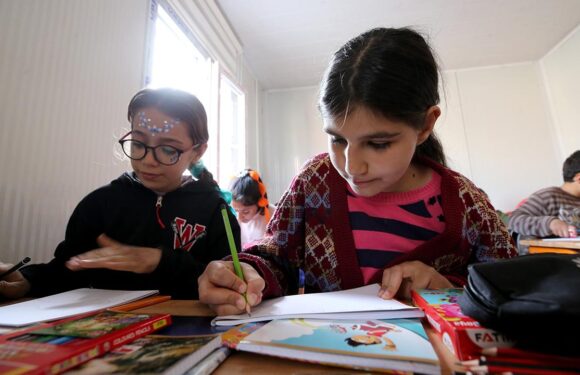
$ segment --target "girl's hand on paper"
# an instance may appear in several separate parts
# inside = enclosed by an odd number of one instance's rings
[[[19,271],[15,271],[0,279],[0,295],[7,298],[14,299],[20,298],[26,295],[30,289],[30,283],[23,276]],[[0,274],[1,274],[10,269],[13,265],[0,262]]]
[[[136,273],[150,273],[154,271],[160,262],[161,256],[161,251],[155,248],[151,248],[131,246],[123,244],[112,239],[105,234],[101,234],[97,239],[97,243],[101,247],[70,258],[66,263],[66,267],[73,271],[96,268],[103,268],[121,271],[128,271]]]
[[[411,298],[411,289],[421,289],[426,288],[433,289],[452,288],[453,284],[433,268],[419,261],[411,261],[399,264],[384,270],[383,273],[381,289],[379,291],[379,296],[384,299],[390,299],[395,297],[407,300]]]
[[[262,302],[262,292],[265,286],[265,281],[254,268],[244,262],[240,263],[244,273],[245,282],[238,278],[234,270],[233,262],[229,261],[212,261],[208,265],[202,275],[198,278],[199,294],[200,301],[207,304],[218,315],[233,315],[245,312],[245,301],[242,293],[246,293],[247,299],[250,306],[255,306]]]

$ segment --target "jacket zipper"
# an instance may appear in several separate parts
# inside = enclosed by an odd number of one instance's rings
[[[156,208],[156,216],[158,223],[162,229],[165,229],[165,226],[160,216],[160,210],[162,206],[162,204],[163,196],[158,196],[157,199],[155,206]]]

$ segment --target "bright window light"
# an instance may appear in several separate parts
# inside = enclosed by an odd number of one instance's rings
[[[210,139],[203,160],[206,167],[222,187],[227,188],[232,177],[245,167],[245,95],[230,79],[219,73],[219,64],[197,48],[192,35],[187,30],[183,24],[175,22],[179,18],[173,18],[163,6],[157,6],[150,56],[150,71],[148,87],[171,87],[187,91],[197,96],[205,107],[207,114]]]

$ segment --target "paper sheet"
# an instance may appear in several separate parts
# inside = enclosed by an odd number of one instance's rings
[[[545,238],[541,239],[542,241],[549,242],[580,242],[580,237],[560,237],[558,238]]]
[[[0,308],[0,326],[18,327],[35,323],[59,319],[83,313],[96,311],[130,302],[158,293],[158,290],[129,291],[82,288],[66,292],[45,297],[5,306]]]
[[[246,314],[223,316],[216,317],[211,323],[215,325],[234,325],[242,323],[287,318],[351,319],[383,319],[420,317],[425,316],[420,309],[407,305],[395,300],[384,300],[378,296],[379,284],[372,284],[363,287],[335,292],[317,293],[287,296],[264,301],[258,306],[252,309],[251,318]]]

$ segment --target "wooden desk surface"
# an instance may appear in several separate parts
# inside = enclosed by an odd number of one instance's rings
[[[263,375],[275,373],[300,375],[329,373],[338,374],[361,374],[361,372],[342,368],[318,365],[243,352],[233,352],[216,370],[213,374],[221,375],[242,374],[252,374]],[[185,300],[172,300],[143,308],[133,311],[145,313],[169,313],[173,315],[190,316],[214,316],[213,312],[204,304],[197,301]],[[443,344],[439,336],[428,324],[424,323],[425,330],[439,358],[442,374],[451,374],[455,371],[460,372],[464,371],[461,367],[456,365],[457,359]]]
[[[577,237],[577,240],[563,241],[552,241],[554,240],[547,241],[544,239],[524,239],[520,240],[521,245],[531,246],[548,247],[561,248],[576,249],[580,250],[580,237]]]

